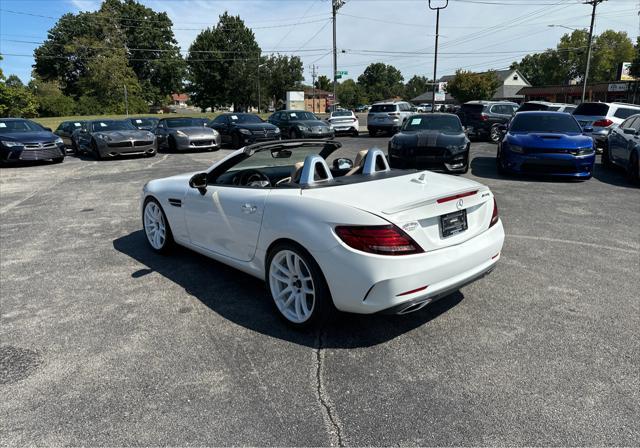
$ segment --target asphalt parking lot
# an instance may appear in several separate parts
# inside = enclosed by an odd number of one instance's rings
[[[0,368],[0,423],[2,445],[637,445],[640,435],[640,189],[628,185],[622,173],[603,170],[598,159],[594,178],[583,183],[498,176],[495,169],[495,145],[473,142],[471,171],[465,176],[489,185],[495,193],[507,236],[499,267],[489,276],[416,313],[405,316],[340,316],[319,334],[298,333],[287,328],[271,309],[268,293],[260,281],[184,249],[169,257],[156,256],[147,246],[138,213],[140,188],[150,179],[204,168],[227,153],[160,154],[156,157],[97,162],[69,156],[63,164],[0,169],[0,259],[1,285]],[[386,138],[361,138],[344,138],[340,155],[353,157],[358,150],[377,145],[386,151]]]

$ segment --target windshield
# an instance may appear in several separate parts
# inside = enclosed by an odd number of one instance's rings
[[[0,134],[24,132],[41,131],[45,130],[41,126],[33,122],[26,120],[0,120]]]
[[[250,114],[233,114],[235,115],[230,115],[229,118],[232,123],[263,123],[263,120],[258,116]]]
[[[574,115],[593,116],[606,116],[609,110],[609,106],[604,103],[582,103],[575,109],[573,113]]]
[[[396,110],[396,105],[394,104],[391,104],[387,105],[373,105],[370,110],[370,112],[374,113],[381,112],[395,112]]]
[[[132,119],[133,124],[137,127],[153,127],[157,124],[158,120],[159,119],[151,118],[135,118],[137,119]]]
[[[128,121],[105,120],[103,121],[96,121],[92,122],[92,128],[93,132],[109,131],[130,130],[135,130],[136,128]]]
[[[349,111],[336,111],[331,114],[332,117],[351,117],[352,115],[353,114]]]
[[[439,115],[421,115],[412,117],[406,121],[403,127],[403,131],[409,131],[432,130],[453,133],[462,133],[463,131],[459,118],[457,116]]]
[[[291,112],[287,112],[287,116],[288,116],[290,120],[318,120],[318,118],[312,113],[304,111],[293,111]]]
[[[518,112],[533,111],[541,111],[548,110],[549,106],[545,104],[539,103],[523,103],[517,110]],[[557,108],[553,110],[558,110]]]
[[[558,113],[550,115],[532,114],[517,114],[512,121],[510,128],[510,132],[537,132],[560,133],[581,133],[582,129],[576,121],[571,115]]]
[[[175,118],[165,119],[164,121],[169,129],[170,128],[197,127],[202,127],[206,125],[206,119],[187,117],[182,117],[180,118]]]

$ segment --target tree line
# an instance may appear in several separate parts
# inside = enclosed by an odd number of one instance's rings
[[[303,63],[299,56],[263,54],[253,32],[240,17],[223,13],[216,24],[200,32],[183,58],[172,29],[173,23],[165,12],[158,12],[133,0],[104,0],[98,11],[63,15],[48,32],[48,37],[34,52],[35,61],[31,81],[25,86],[15,74],[5,77],[0,70],[0,115],[45,116],[120,114],[125,112],[124,92],[126,87],[129,113],[146,113],[152,107],[161,107],[169,103],[171,93],[189,92],[193,105],[203,108],[217,108],[233,105],[237,111],[260,105],[263,110],[272,102],[277,107],[283,103],[287,91],[312,87],[304,85]],[[356,80],[348,79],[336,85],[340,105],[348,108],[396,97],[410,100],[430,90],[432,84],[426,76],[415,75],[406,82],[399,69],[383,62],[369,64]],[[555,49],[528,55],[510,66],[519,70],[534,85],[563,84],[582,79],[588,36],[586,30],[577,30],[563,36]],[[640,37],[635,46],[626,33],[607,30],[594,38],[590,82],[614,80],[619,62],[634,61],[632,72],[640,77]],[[471,99],[490,99],[500,84],[494,72],[476,73],[460,70],[448,86],[448,92],[461,102]],[[315,83],[315,88],[330,91],[334,88],[328,76],[321,75]]]

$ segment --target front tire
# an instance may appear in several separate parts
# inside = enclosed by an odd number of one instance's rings
[[[154,198],[150,197],[145,200],[142,219],[143,221],[143,228],[149,244],[154,251],[158,253],[165,254],[169,252],[173,245],[174,241],[168,221],[164,212],[158,201]]]
[[[627,176],[630,182],[636,185],[640,185],[640,165],[638,153],[637,151],[631,151],[629,161],[627,167]]]
[[[299,133],[296,129],[292,129],[290,132],[290,136],[289,134],[290,139],[299,139],[300,137]]]
[[[269,253],[266,264],[267,268],[266,279],[275,307],[281,317],[290,325],[297,328],[311,328],[323,324],[333,309],[333,305],[329,290],[320,268],[310,254],[300,246],[292,243],[279,243]]]
[[[238,149],[241,147],[240,138],[238,134],[233,134],[232,137],[232,146],[234,149]]]

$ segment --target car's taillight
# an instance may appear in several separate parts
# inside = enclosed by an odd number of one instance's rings
[[[483,113],[481,113],[480,116],[480,121],[487,121],[489,117],[488,116],[487,114]]]
[[[608,119],[603,119],[601,120],[596,121],[591,125],[594,127],[606,127],[610,126],[614,123],[612,120]]]
[[[399,112],[392,112],[387,114],[390,116],[396,117],[400,116],[400,113]]]
[[[490,227],[491,227],[497,223],[499,219],[499,216],[498,207],[494,196],[493,203],[493,210],[489,228]]]
[[[336,226],[335,231],[342,241],[352,248],[369,253],[385,255],[402,255],[415,254],[424,252],[420,247],[410,236],[394,225],[387,225],[385,226]]]

